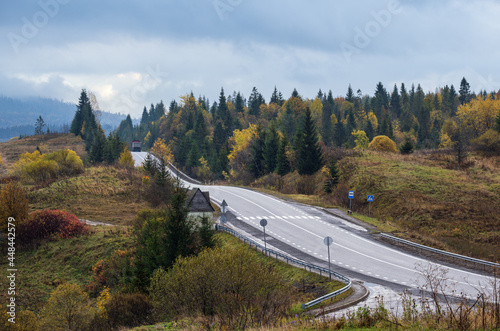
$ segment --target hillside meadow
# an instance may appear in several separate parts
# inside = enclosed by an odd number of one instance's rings
[[[367,151],[343,154],[338,163],[340,180],[330,195],[323,192],[323,184],[326,179],[325,172],[319,172],[309,177],[300,176],[295,172],[282,177],[268,175],[253,183],[254,187],[283,198],[324,207],[349,209],[348,190],[355,190],[355,197],[352,202],[352,209],[356,217],[377,227],[380,231],[391,232],[400,237],[438,248],[474,257],[495,261],[500,260],[500,156],[470,156],[461,170],[457,170],[454,156],[449,151],[436,150],[432,151],[420,151],[407,155],[392,153]],[[367,195],[374,195],[374,201],[371,206],[371,219],[368,215]]]

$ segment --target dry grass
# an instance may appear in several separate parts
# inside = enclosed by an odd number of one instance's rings
[[[32,209],[42,209],[46,208],[66,210],[75,214],[80,218],[122,225],[131,225],[135,217],[140,210],[149,206],[143,198],[142,185],[142,175],[136,171],[131,171],[110,166],[99,166],[86,169],[84,173],[75,177],[67,178],[56,181],[45,187],[33,187],[29,188],[28,196]]]
[[[350,187],[354,187],[359,198],[355,200],[356,208],[359,212],[366,213],[367,204],[364,200],[367,194],[374,194],[376,198],[371,210],[378,218],[396,225],[405,237],[448,250],[475,257],[496,260],[500,259],[500,197],[499,193],[500,183],[500,166],[499,158],[487,158],[476,156],[469,159],[466,170],[455,170],[454,160],[450,155],[434,153],[430,154],[420,153],[407,156],[379,153],[366,153],[363,157],[347,160],[358,164],[357,171],[348,181]]]
[[[269,193],[278,189],[280,197],[323,207],[349,208],[348,190],[356,191],[351,205],[358,218],[378,227],[381,231],[397,233],[399,236],[431,246],[474,257],[495,261],[500,261],[500,156],[486,157],[475,155],[470,157],[464,164],[461,170],[457,170],[453,155],[445,151],[436,150],[432,151],[421,151],[408,155],[367,151],[361,154],[344,157],[339,163],[342,178],[333,193],[328,195],[323,192],[324,175],[319,172],[307,179],[314,187],[312,195],[297,194],[297,183],[301,183],[298,173],[289,174],[280,180],[270,174],[253,184],[258,187]],[[371,208],[372,219],[364,218],[368,213],[367,195],[375,195]]]
[[[51,152],[63,149],[73,149],[82,159],[86,157],[84,142],[80,137],[72,134],[46,134],[44,135],[31,136],[20,139],[14,138],[6,142],[0,143],[0,155],[4,163],[4,166],[0,167],[0,176],[6,176],[8,173],[8,169],[12,164],[18,160],[20,155],[26,152],[34,152],[38,146],[43,152]]]

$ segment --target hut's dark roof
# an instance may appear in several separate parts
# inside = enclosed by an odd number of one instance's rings
[[[199,188],[195,188],[188,192],[186,200],[186,204],[188,207],[189,212],[213,212],[215,211],[210,202],[209,192],[202,192]]]

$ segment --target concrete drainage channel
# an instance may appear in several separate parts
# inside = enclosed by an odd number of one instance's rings
[[[338,273],[319,266],[308,263],[291,257],[271,249],[266,248],[252,240],[240,234],[236,231],[225,226],[216,225],[216,230],[226,232],[236,237],[246,243],[270,256],[274,256],[276,259],[298,267],[302,267],[306,270],[318,273],[321,275],[330,275],[338,279],[346,284],[343,288],[301,305],[304,310],[327,300],[332,299],[352,288],[354,290],[354,294],[330,307],[315,310],[311,315],[318,316],[338,310],[343,309],[360,302],[364,300],[369,296],[369,290],[360,283],[354,283],[348,278]]]

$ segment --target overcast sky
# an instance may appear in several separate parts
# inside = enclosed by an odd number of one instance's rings
[[[305,98],[313,98],[320,88],[324,91],[332,90],[335,97],[345,95],[348,84],[365,94],[372,95],[379,80],[391,91],[395,83],[421,84],[425,91],[434,91],[437,87],[454,84],[457,89],[464,75],[474,91],[500,89],[500,2],[491,0],[478,1],[446,0],[337,1],[329,0],[112,0],[39,0],[7,1],[0,2],[0,96],[43,96],[76,103],[82,87],[95,92],[102,109],[140,116],[143,107],[161,100],[167,103],[191,91],[197,96],[204,95],[212,101],[217,99],[222,85],[228,95],[236,89],[247,97],[255,85],[268,102],[275,85],[288,98],[295,87]]]

